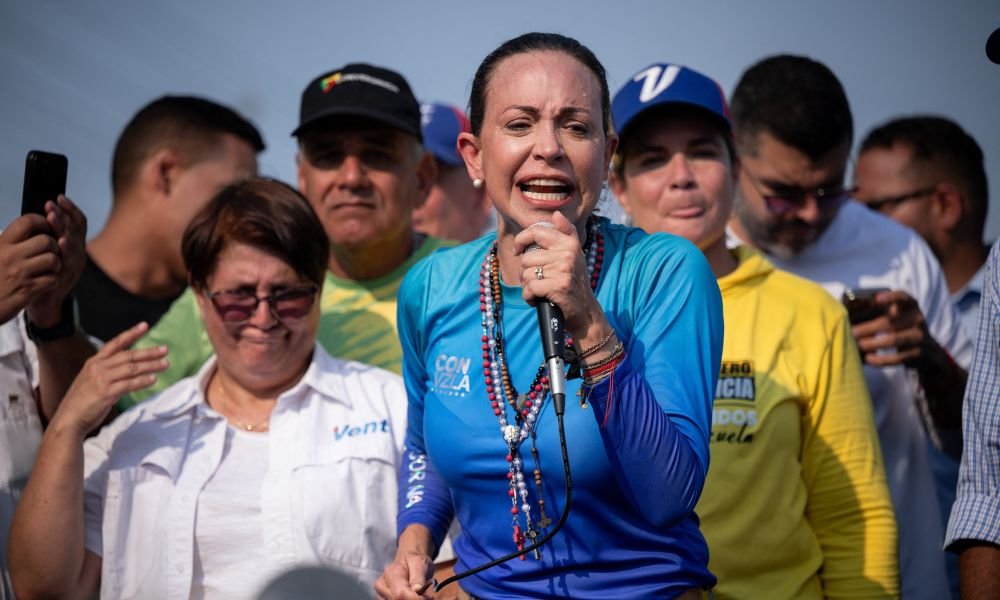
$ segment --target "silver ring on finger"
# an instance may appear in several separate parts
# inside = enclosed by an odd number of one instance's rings
[[[543,267],[538,265],[535,269],[534,274],[535,272],[535,278],[538,280],[544,280]]]

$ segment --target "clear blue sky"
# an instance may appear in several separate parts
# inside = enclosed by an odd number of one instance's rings
[[[0,5],[0,227],[19,211],[24,155],[31,148],[60,151],[70,156],[69,193],[89,214],[92,235],[105,222],[110,202],[109,167],[113,143],[124,124],[140,106],[165,93],[198,93],[233,105],[260,126],[269,147],[260,159],[262,173],[294,182],[294,144],[288,133],[295,127],[300,91],[315,75],[348,62],[365,61],[392,67],[405,74],[419,97],[465,105],[471,76],[481,59],[501,41],[530,30],[555,31],[573,36],[592,48],[608,69],[612,91],[636,70],[656,60],[685,63],[715,77],[729,93],[744,68],[761,58],[779,52],[803,53],[828,64],[844,83],[854,112],[857,137],[888,117],[925,111],[952,117],[975,136],[983,147],[993,191],[987,238],[1000,236],[1000,66],[985,60],[984,41],[1000,23],[1000,1],[857,0],[659,1],[626,2],[545,0],[493,2],[296,1],[251,3],[237,0],[164,2],[9,0]]]

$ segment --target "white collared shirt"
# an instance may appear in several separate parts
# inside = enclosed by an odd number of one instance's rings
[[[324,564],[353,574],[368,590],[395,553],[396,473],[405,433],[406,399],[402,381],[397,375],[363,364],[333,359],[317,344],[310,367],[297,384],[279,397],[269,424],[268,462],[259,493],[261,506],[260,536],[267,562],[258,566],[265,581],[295,566]],[[188,598],[193,582],[195,519],[203,488],[221,464],[229,424],[204,402],[204,389],[217,364],[212,357],[195,377],[182,380],[156,397],[129,410],[85,444],[85,512],[87,549],[103,557],[101,598]]]
[[[7,568],[7,546],[9,531],[15,508],[26,483],[41,441],[42,431],[35,401],[34,391],[38,386],[38,369],[37,356],[34,345],[25,335],[23,311],[0,325],[0,600],[13,598]]]

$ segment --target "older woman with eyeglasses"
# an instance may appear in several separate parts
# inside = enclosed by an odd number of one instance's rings
[[[282,182],[254,179],[225,188],[194,220],[183,237],[183,255],[215,355],[198,373],[129,411],[88,442],[83,438],[101,423],[120,394],[150,385],[166,364],[166,348],[128,349],[148,328],[143,322],[110,342],[86,365],[50,424],[13,526],[11,571],[18,596],[91,597],[100,589],[101,598],[252,598],[275,575],[300,564],[327,564],[370,586],[394,553],[395,471],[404,432],[405,396],[399,377],[376,368],[332,358],[314,341],[319,320],[317,297],[327,265],[328,243],[322,227],[305,199]]]

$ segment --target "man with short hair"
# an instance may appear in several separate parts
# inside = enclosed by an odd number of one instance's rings
[[[912,116],[892,120],[872,129],[861,143],[855,171],[856,199],[917,232],[928,244],[940,263],[954,304],[959,312],[962,324],[970,338],[974,338],[984,276],[983,267],[990,247],[982,242],[989,200],[988,186],[982,151],[974,138],[952,120],[936,116]]]
[[[134,115],[120,135],[115,148],[112,167],[113,206],[105,227],[87,244],[87,264],[73,292],[77,299],[81,327],[90,335],[106,341],[142,320],[153,325],[187,286],[187,276],[181,256],[181,237],[191,218],[225,185],[257,173],[256,154],[264,149],[264,142],[254,125],[233,110],[208,99],[186,96],[164,96],[145,106]]]
[[[370,364],[400,374],[402,353],[396,329],[396,296],[403,277],[412,265],[445,244],[440,240],[415,233],[412,224],[412,211],[423,202],[435,178],[434,160],[422,147],[419,106],[405,78],[391,70],[366,64],[350,64],[315,78],[302,93],[299,125],[291,134],[298,138],[298,188],[309,201],[323,225],[331,244],[329,269],[321,298],[321,319],[317,339],[331,355]],[[191,290],[178,299],[161,321],[138,345],[144,347],[163,344],[170,348],[170,366],[149,391],[122,399],[126,407],[196,372],[212,353]]]
[[[417,231],[440,238],[464,243],[479,237],[495,224],[491,202],[483,189],[474,185],[457,150],[457,138],[460,133],[470,131],[470,126],[465,114],[457,107],[441,103],[423,103],[421,109],[424,145],[434,158],[437,165],[437,177],[425,202],[414,211],[414,227]]]
[[[972,347],[957,322],[939,266],[927,246],[913,232],[853,202],[845,202],[852,192],[844,184],[854,125],[846,96],[836,76],[825,66],[805,57],[782,55],[762,60],[744,72],[732,95],[731,112],[741,165],[734,215],[730,223],[731,235],[766,252],[777,267],[818,282],[838,299],[847,288],[884,288],[873,299],[878,316],[857,321],[851,328],[865,362],[865,374],[873,404],[899,531],[901,592],[905,598],[940,598],[948,596],[942,547],[943,533],[928,454],[928,438],[937,439],[938,429],[955,429],[960,421],[961,397],[966,373],[955,363],[968,364]]]

